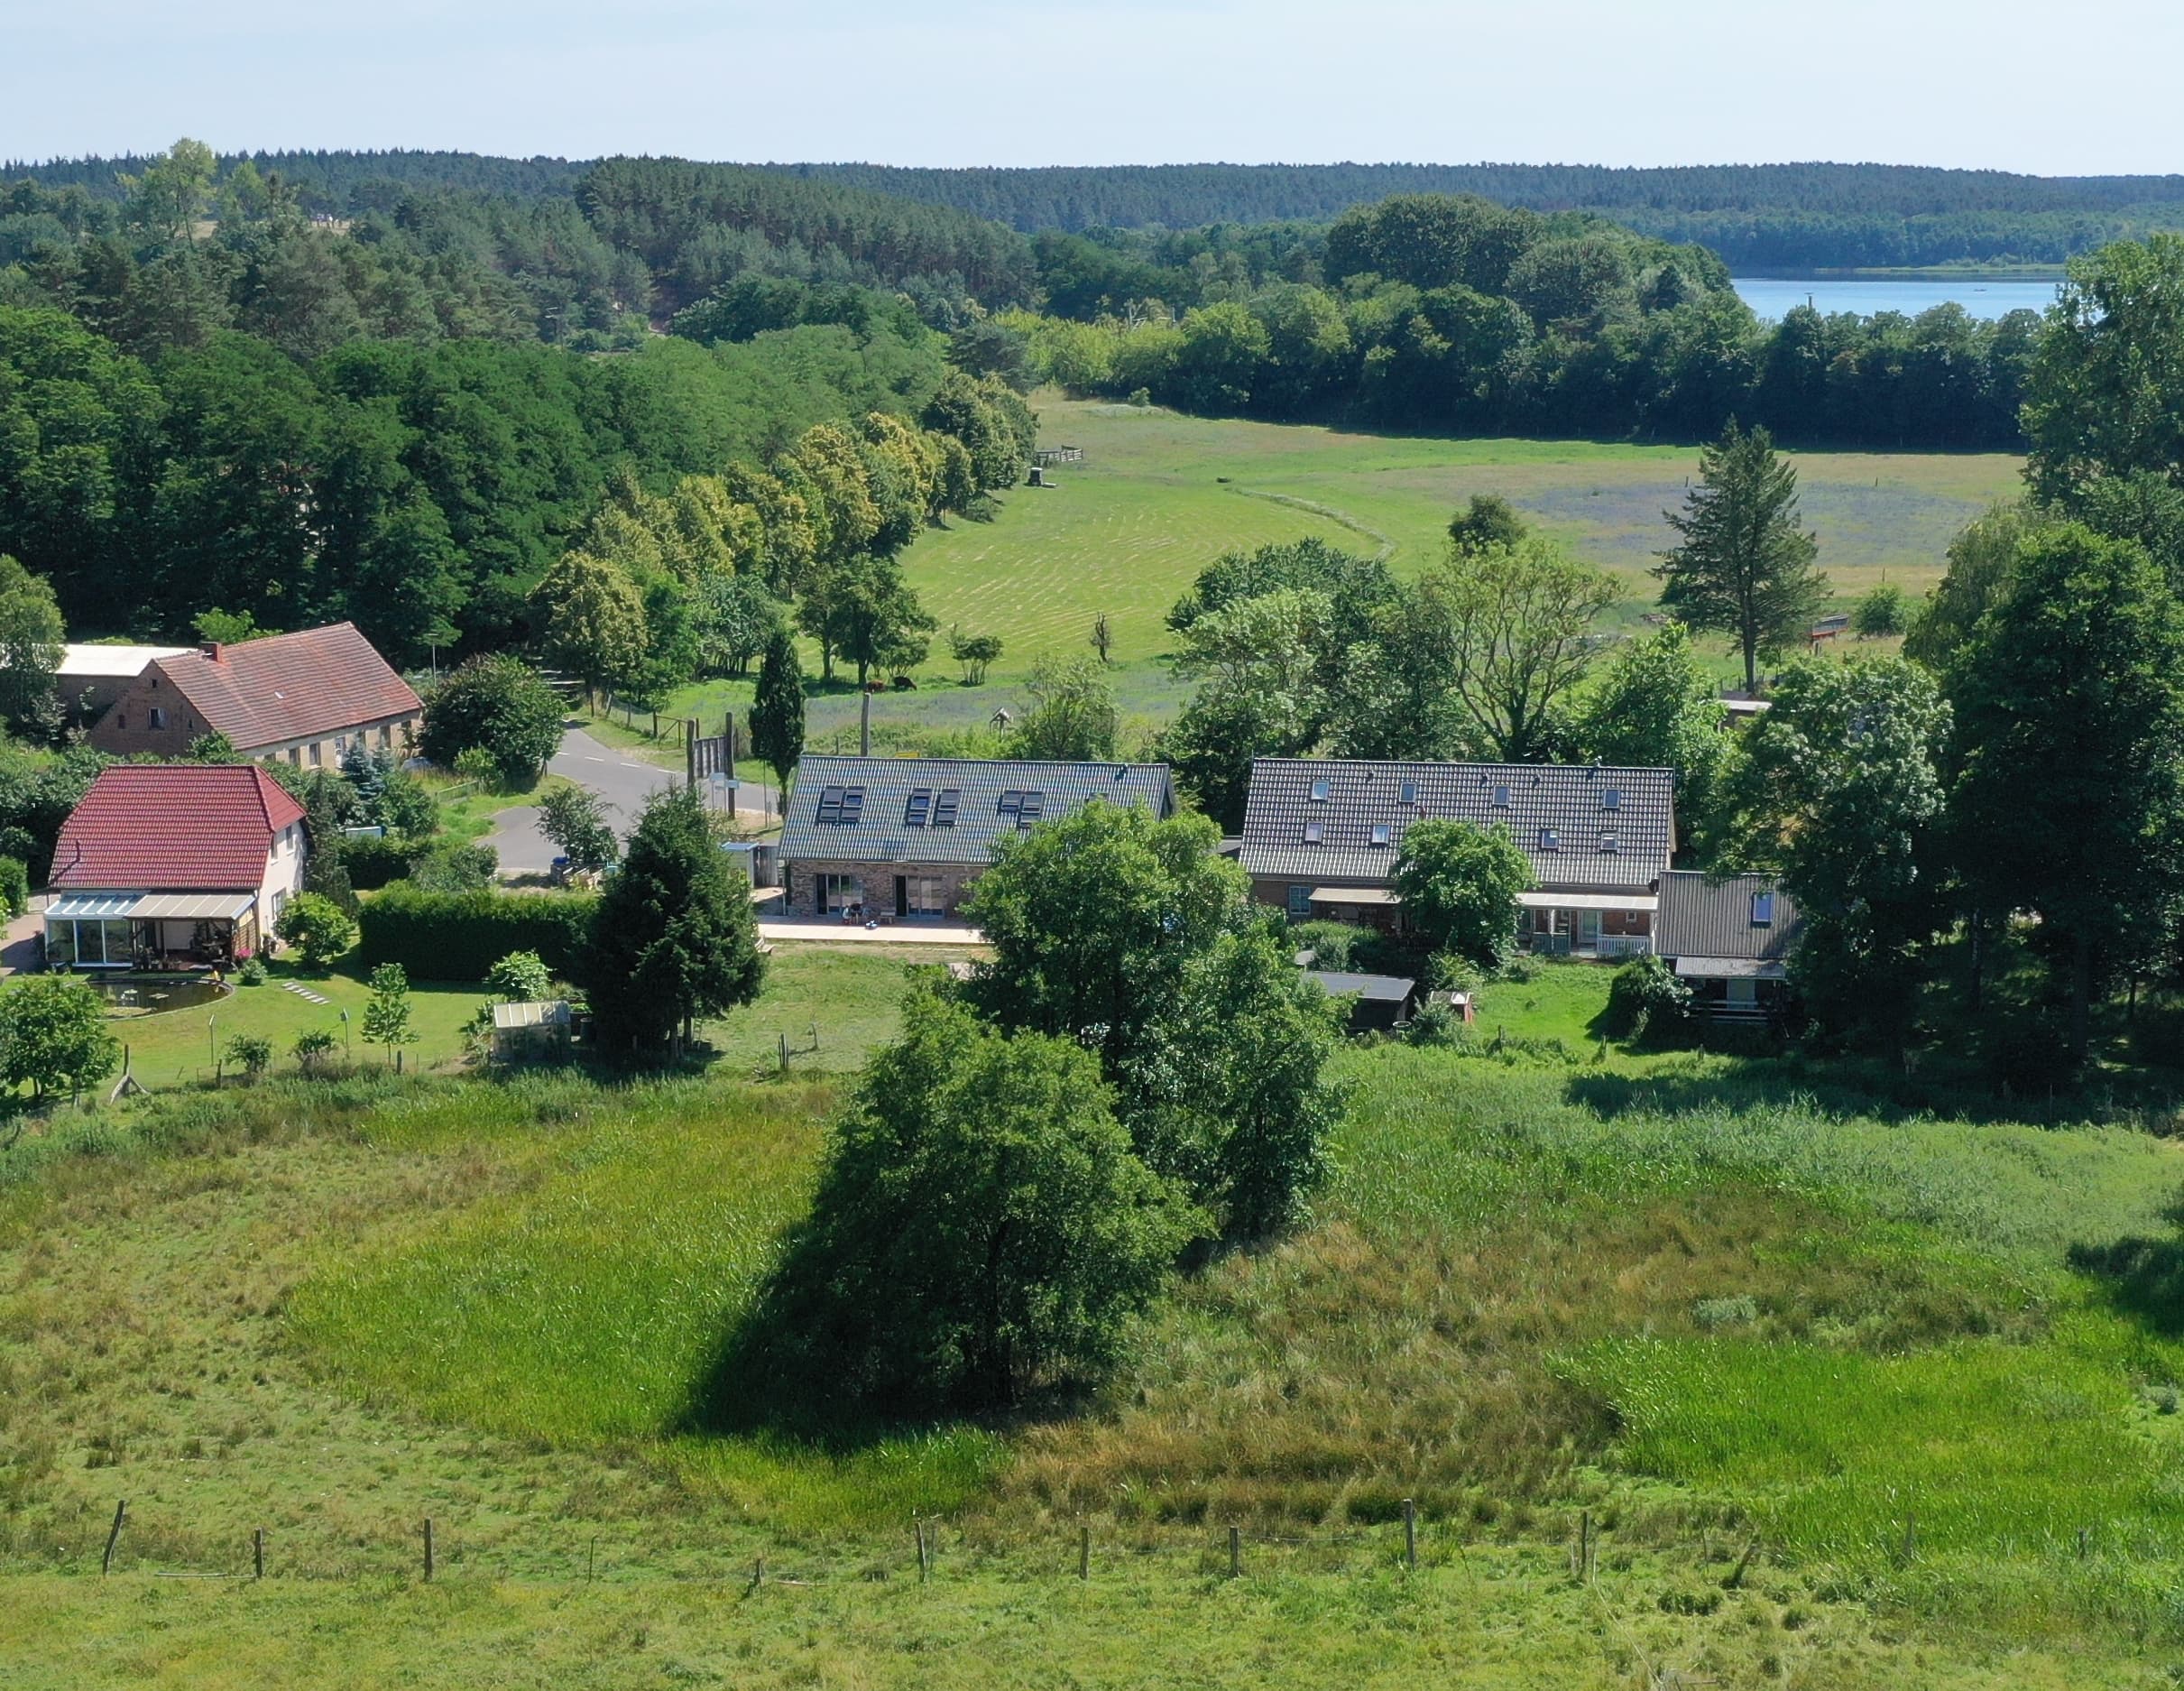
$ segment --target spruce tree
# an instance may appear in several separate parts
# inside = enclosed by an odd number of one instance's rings
[[[1813,568],[1817,537],[1800,528],[1795,470],[1775,452],[1764,427],[1745,433],[1732,418],[1717,443],[1702,451],[1700,485],[1690,491],[1683,512],[1663,513],[1682,543],[1661,556],[1654,575],[1663,582],[1660,604],[1694,629],[1723,631],[1737,639],[1743,656],[1747,692],[1757,688],[1757,658],[1791,647],[1829,599],[1828,578]]]
[[[747,886],[718,851],[695,791],[685,790],[654,796],[628,842],[622,869],[609,883],[594,917],[585,973],[598,1046],[618,1058],[662,1056],[678,1041],[687,1046],[698,1017],[717,1015],[757,997],[765,969]]]

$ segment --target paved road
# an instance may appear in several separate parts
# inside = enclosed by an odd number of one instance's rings
[[[563,776],[599,795],[617,832],[626,837],[650,796],[679,782],[677,772],[640,760],[606,745],[578,726],[566,731],[559,751],[547,767],[549,774]],[[497,812],[494,831],[484,841],[498,853],[501,873],[506,876],[548,873],[558,850],[538,831],[539,809],[533,805]],[[742,806],[755,807],[767,803],[768,789],[747,781],[737,794]]]
[[[611,749],[578,727],[567,730],[559,751],[548,766],[549,774],[563,776],[594,791],[604,800],[609,820],[625,836],[651,793],[668,788],[676,779],[671,772]],[[497,852],[502,874],[542,873],[549,870],[558,849],[538,831],[539,812],[535,806],[522,806],[497,813],[494,830],[484,841]]]

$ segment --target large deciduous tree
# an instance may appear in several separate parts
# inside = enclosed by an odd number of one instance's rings
[[[56,707],[55,678],[63,651],[67,632],[51,584],[29,572],[14,558],[0,552],[0,718],[17,730],[48,720]]]
[[[2070,1053],[2082,1058],[2088,1043],[2092,999],[2107,969],[2171,941],[2184,879],[2184,609],[2164,575],[2141,547],[2068,522],[2023,539],[2006,596],[1988,613],[1958,665],[1955,695],[1960,773],[1951,799],[1965,875],[1987,909],[2035,910],[2057,941],[2068,982]]]
[[[1498,963],[1515,942],[1519,895],[1534,883],[1531,862],[1501,827],[1487,827],[1448,818],[1426,818],[1413,823],[1401,836],[1392,882],[1401,899],[1405,922],[1430,943],[1488,968]]]
[[[28,1082],[38,1097],[64,1089],[73,1094],[110,1076],[121,1062],[121,1045],[109,1030],[103,998],[82,976],[61,974],[22,977],[0,993],[0,1079],[14,1087]]]
[[[1743,431],[1732,418],[1718,441],[1702,452],[1700,483],[1689,493],[1683,511],[1663,513],[1680,544],[1661,554],[1662,605],[1696,629],[1723,631],[1737,641],[1743,658],[1746,689],[1756,689],[1758,658],[1781,652],[1795,643],[1828,600],[1828,579],[1814,569],[1817,539],[1800,526],[1795,468],[1777,453],[1765,428]]]
[[[1575,716],[1571,735],[1581,756],[1608,765],[1674,770],[1679,843],[1705,850],[1715,841],[1720,814],[1722,777],[1733,759],[1734,747],[1712,678],[1682,624],[1674,622],[1618,647]]]
[[[506,782],[518,786],[535,780],[560,745],[567,708],[560,696],[519,659],[503,653],[473,657],[437,683],[426,697],[419,749],[432,762],[451,770],[461,754],[475,748],[486,752]]]
[[[550,659],[582,680],[588,691],[621,681],[636,674],[646,660],[650,637],[642,596],[626,571],[610,559],[573,548],[555,565],[533,593],[542,625],[542,643]]]

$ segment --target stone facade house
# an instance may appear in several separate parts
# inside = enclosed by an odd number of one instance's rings
[[[1670,867],[1674,841],[1673,772],[1663,768],[1264,759],[1254,763],[1237,861],[1250,874],[1256,901],[1284,909],[1295,919],[1332,919],[1399,930],[1402,916],[1392,876],[1406,828],[1422,818],[1450,818],[1506,830],[1532,864],[1535,886],[1520,896],[1519,944],[1544,954],[1613,958],[1650,950],[1659,881]]]
[[[1095,799],[1138,807],[1163,819],[1176,809],[1170,772],[1165,764],[1084,763],[806,755],[798,764],[781,843],[786,908],[798,918],[942,921],[956,916],[965,892],[991,863],[995,841],[1078,809]]]
[[[180,656],[155,658],[120,695],[89,732],[90,744],[115,755],[183,756],[194,742],[210,733],[225,734],[242,756],[305,767],[336,768],[353,743],[406,756],[421,720],[422,706],[417,695],[351,623],[238,642],[211,642]]]
[[[250,765],[130,765],[105,769],[63,825],[58,838],[44,920],[46,959],[54,969],[170,971],[220,966],[263,949],[281,909],[301,885],[309,848],[304,809],[264,770]]]

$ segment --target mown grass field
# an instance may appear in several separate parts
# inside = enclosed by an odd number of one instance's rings
[[[1003,1426],[927,1426],[841,1450],[688,1431],[693,1390],[806,1193],[838,1077],[600,1086],[573,1078],[285,1084],[83,1118],[0,1155],[0,1651],[11,1686],[263,1685],[1398,1686],[2153,1686],[2184,1657],[2183,1326],[2174,1220],[2184,1150],[2124,1126],[2032,1127],[1820,1110],[1755,1062],[1698,1051],[1646,1058],[1573,1041],[1571,1060],[1514,1065],[1445,1050],[1359,1046],[1341,1059],[1353,1103],[1310,1224],[1180,1282],[1107,1387]],[[1486,1014],[1535,1040],[1588,1023],[1606,972],[1566,965],[1488,992]],[[827,1049],[844,1061],[889,1029],[881,961],[817,947],[775,971],[783,991],[870,967]],[[1603,1534],[1594,1578],[1572,1579],[1568,1548],[1582,1510]],[[913,1511],[936,1519],[940,1558],[920,1585],[908,1525]],[[268,1531],[267,1582],[157,1577],[245,1571],[252,1528]],[[115,1501],[132,1510],[112,1578],[97,1575]],[[1421,1508],[1421,1566],[1400,1566],[1403,1498]],[[419,1523],[435,1518],[440,1575],[417,1579]],[[1229,1523],[1240,1528],[1245,1577],[1225,1580]],[[1091,1530],[1092,1579],[1074,1578],[1083,1529]]]
[[[1168,676],[1166,613],[1199,570],[1221,552],[1314,534],[1408,568],[1440,553],[1451,513],[1476,493],[1498,493],[1582,557],[1621,576],[1627,591],[1610,624],[1632,628],[1657,597],[1654,556],[1672,540],[1661,513],[1680,504],[1700,460],[1696,448],[1504,439],[1453,439],[1194,418],[1106,402],[1066,401],[1050,392],[1036,396],[1045,443],[1083,446],[1087,462],[1057,469],[1057,487],[1007,493],[992,522],[953,522],[919,538],[904,556],[905,573],[945,631],[918,675],[919,690],[874,699],[875,744],[919,750],[983,730],[996,707],[1022,708],[1021,682],[1040,655],[1086,656],[1094,619],[1110,618],[1118,699],[1139,735],[1179,710],[1190,689]],[[1921,595],[1940,577],[1949,539],[1989,504],[2018,491],[2022,460],[2002,454],[1796,453],[1804,513],[1843,608],[1884,578]],[[962,688],[945,650],[949,625],[1001,636],[1005,652],[982,688]],[[847,686],[812,698],[807,715],[811,744],[855,749],[859,701]],[[750,684],[717,682],[684,690],[674,711],[707,716],[748,707]]]

